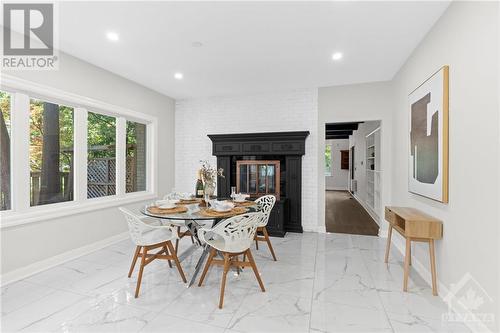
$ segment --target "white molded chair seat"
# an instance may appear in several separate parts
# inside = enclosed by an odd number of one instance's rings
[[[265,289],[259,274],[254,260],[249,248],[253,241],[257,228],[258,224],[262,218],[263,212],[257,212],[255,213],[248,213],[241,215],[232,217],[222,221],[214,227],[210,229],[203,228],[199,230],[198,235],[199,239],[211,247],[210,254],[200,279],[198,286],[201,286],[211,265],[223,265],[223,274],[221,284],[219,304],[219,308],[222,308],[223,304],[225,286],[227,274],[230,267],[252,267],[257,280],[263,293]],[[239,254],[244,254],[249,260],[239,261]],[[215,259],[217,254],[217,250],[220,251],[224,259]]]
[[[270,214],[276,202],[276,197],[273,195],[265,195],[255,200],[255,202],[258,206],[258,210],[263,213],[263,215],[258,225],[258,227],[264,227],[268,224]]]
[[[194,244],[194,240],[193,235],[192,235],[190,230],[186,227],[185,229],[187,230],[183,231],[180,229],[186,226],[181,225],[179,220],[176,221],[172,220],[168,220],[174,225],[176,225],[178,237],[175,242],[175,249],[176,253],[178,251],[180,239],[181,239],[187,236],[190,236],[192,244]],[[164,200],[175,199],[172,195],[173,194],[165,194],[163,198]]]
[[[265,195],[254,201],[258,204],[258,208],[263,214],[262,218],[258,225],[257,231],[255,237],[256,248],[258,251],[258,241],[265,241],[267,244],[275,262],[277,259],[272,246],[266,226],[267,226],[269,220],[270,214],[276,202],[276,197],[273,195]]]
[[[124,215],[128,224],[130,236],[135,245],[140,246],[148,246],[164,242],[178,238],[177,232],[174,227],[167,225],[154,225],[145,223],[143,218],[134,214],[126,208],[120,207],[119,209]]]
[[[132,263],[127,277],[131,277],[132,272],[139,257],[141,258],[140,268],[136,287],[135,296],[137,298],[139,293],[144,267],[152,261],[156,259],[164,259],[168,260],[169,265],[172,269],[171,259],[174,261],[183,281],[187,282],[176,253],[171,241],[178,238],[177,232],[175,227],[168,225],[152,225],[144,223],[142,219],[125,208],[120,207],[119,209],[123,214],[127,222],[131,239],[136,244],[136,249]],[[152,253],[148,253],[149,250],[161,248],[160,252]]]
[[[246,251],[250,246],[253,240],[258,225],[263,217],[263,213],[259,212],[248,213],[232,217],[222,221],[214,227],[210,229],[203,228],[198,231],[198,236],[201,241],[220,251],[232,253],[240,253]]]

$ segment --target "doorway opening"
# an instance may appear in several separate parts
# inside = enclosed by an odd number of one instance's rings
[[[381,184],[382,177],[381,160],[381,121],[365,121],[363,122],[333,123],[326,123],[325,128],[325,223],[327,232],[378,236],[379,228],[378,222],[381,209]]]

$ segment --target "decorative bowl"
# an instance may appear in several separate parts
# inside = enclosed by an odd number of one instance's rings
[[[183,200],[190,200],[194,198],[194,195],[190,193],[183,193],[179,195],[179,198]]]
[[[229,211],[234,208],[234,204],[228,201],[219,201],[215,200],[210,202],[212,209],[218,212],[224,212]]]
[[[240,193],[241,194],[235,194],[234,199],[235,202],[244,202],[249,196],[248,194],[244,194]]]

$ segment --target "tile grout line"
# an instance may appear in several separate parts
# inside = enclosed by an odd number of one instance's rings
[[[316,247],[314,263],[314,268],[313,272],[314,275],[312,288],[311,293],[311,301],[309,319],[309,330],[307,331],[311,332],[312,316],[313,305],[314,299],[314,293],[316,281],[316,271],[317,261],[318,251],[319,237],[319,233],[317,233],[316,236]]]
[[[363,265],[364,265],[373,282],[375,291],[382,307],[384,312],[384,314],[388,322],[392,332],[395,332],[395,330],[390,319],[387,311],[380,295],[380,293],[376,286],[375,287],[374,278],[371,272],[366,263],[366,260],[364,256],[362,256]]]

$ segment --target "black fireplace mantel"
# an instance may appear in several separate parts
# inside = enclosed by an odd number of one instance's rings
[[[282,230],[276,230],[275,234],[283,236],[286,231],[295,232],[302,232],[301,215],[302,161],[302,157],[305,153],[305,140],[310,133],[307,131],[295,131],[293,132],[275,132],[253,133],[225,134],[218,134],[208,135],[212,142],[212,154],[217,157],[217,167],[226,170],[226,178],[219,178],[217,185],[217,194],[223,197],[229,197],[230,191],[231,183],[236,181],[231,179],[231,161],[233,157],[244,156],[280,156],[285,159],[286,167],[286,182],[287,194],[282,203],[276,206],[278,210],[275,214],[282,218],[285,216],[285,220],[281,226]],[[283,207],[285,200],[287,204],[286,213],[280,211],[279,207]]]
[[[300,156],[305,154],[305,138],[309,135],[309,131],[296,131],[292,132],[274,132],[254,133],[232,134],[221,134],[207,135],[212,141],[212,152],[214,156],[247,155],[298,155]]]

